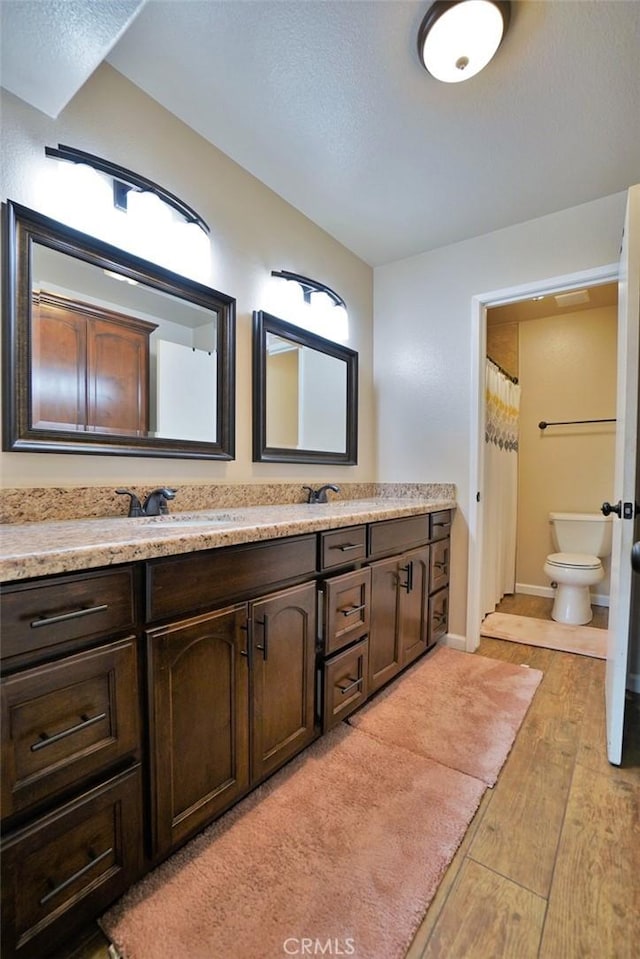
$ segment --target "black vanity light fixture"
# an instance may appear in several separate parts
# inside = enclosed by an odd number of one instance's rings
[[[336,306],[343,307],[346,311],[346,304],[343,298],[332,289],[319,281],[307,277],[290,271],[283,270],[281,271],[271,271],[271,276],[298,283],[302,289],[305,302],[311,303],[311,297],[312,293],[324,293],[328,295]]]
[[[494,56],[506,32],[510,18],[510,2],[506,0],[437,0],[429,9],[420,26],[418,36],[418,52],[421,63],[432,76],[444,82],[455,83],[471,78],[482,70]]]
[[[90,166],[96,170],[113,178],[113,192],[114,206],[126,212],[127,206],[127,195],[131,190],[154,194],[163,202],[179,213],[188,223],[196,223],[207,235],[210,231],[209,226],[196,211],[175,195],[156,183],[134,172],[105,159],[59,143],[57,148],[45,147],[45,156],[52,158]]]

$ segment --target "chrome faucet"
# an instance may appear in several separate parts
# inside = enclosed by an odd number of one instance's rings
[[[132,517],[155,516],[168,513],[167,501],[174,498],[177,491],[178,490],[166,487],[162,487],[154,490],[146,497],[142,505],[137,495],[130,490],[122,488],[115,489],[117,494],[126,495],[130,496],[130,503],[128,516]]]
[[[307,502],[310,504],[320,504],[328,502],[327,495],[327,490],[331,490],[337,493],[340,491],[340,487],[334,484],[327,484],[316,490],[308,486],[304,486],[303,489],[308,491],[308,497]]]

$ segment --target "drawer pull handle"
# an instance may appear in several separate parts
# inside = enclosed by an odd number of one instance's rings
[[[445,614],[433,614],[433,621],[435,625],[444,625],[447,619]]]
[[[357,679],[352,681],[349,676],[350,683],[346,687],[338,686],[342,694],[345,695],[357,687],[361,685],[363,681],[363,676]]]
[[[440,562],[435,561],[434,563],[434,567],[439,570],[446,570],[447,568],[447,563],[446,561]]]
[[[344,552],[356,549],[360,549],[362,544],[351,544],[347,543],[330,547],[333,549],[337,549]]]
[[[361,611],[366,609],[366,604],[362,604],[360,605],[356,605],[339,610],[345,617]]]
[[[68,878],[50,890],[50,891],[40,898],[39,905],[42,906],[89,871],[92,867],[112,854],[114,850],[112,846],[97,856],[90,854],[90,861]]]
[[[106,718],[106,711],[102,713],[91,718],[83,716],[81,722],[62,731],[51,736],[45,733],[41,733],[41,738],[29,747],[34,752],[58,742],[63,739],[95,724]]]
[[[32,621],[30,625],[34,628],[55,624],[97,613],[106,611],[108,608],[108,604],[101,605],[75,610],[71,612],[49,617],[46,617]]]
[[[268,654],[268,616],[266,613],[263,620],[256,620],[256,624],[262,626],[263,630],[263,644],[256,643],[256,648],[262,651],[263,657],[263,661],[267,662]]]

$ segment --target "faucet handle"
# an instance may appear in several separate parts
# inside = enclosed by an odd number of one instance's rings
[[[308,491],[307,503],[310,504],[317,502],[317,492],[312,487],[308,486],[303,486],[302,489]]]
[[[128,495],[130,498],[128,517],[140,517],[144,515],[143,508],[137,495],[130,490],[123,488],[119,488],[114,491],[121,495]]]

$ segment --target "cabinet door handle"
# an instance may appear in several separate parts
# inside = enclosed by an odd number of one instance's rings
[[[82,721],[56,734],[50,736],[44,732],[40,734],[40,739],[33,743],[30,748],[32,752],[45,748],[101,721],[106,718],[106,711],[93,717],[82,716]]]
[[[263,657],[263,661],[267,662],[268,654],[268,615],[265,613],[263,620],[255,620],[256,624],[262,626],[263,632],[263,640],[262,644],[256,643],[256,648],[262,651]]]
[[[339,611],[346,617],[366,609],[366,604],[362,604],[360,605],[356,605],[349,607],[344,608]]]
[[[65,880],[52,888],[50,891],[40,898],[39,905],[42,906],[90,870],[95,865],[106,858],[113,853],[113,846],[96,856],[89,850],[90,861]]]
[[[330,548],[337,549],[344,552],[352,550],[361,548],[361,544],[350,544],[349,543],[345,544],[337,545]]]
[[[108,604],[100,605],[76,610],[66,613],[49,617],[45,617],[35,620],[30,623],[31,628],[36,628],[80,618],[89,615],[104,611],[108,609]]]
[[[407,593],[411,592],[413,588],[413,561],[411,561],[405,566],[400,568],[400,572],[406,572],[407,576],[407,581],[404,583],[399,583],[400,587],[406,589]]]
[[[249,628],[247,624],[240,625],[240,629],[246,634],[246,649],[240,649],[240,655],[247,658],[248,664],[248,668],[251,670],[253,666],[253,650],[251,641],[249,635]]]
[[[348,686],[337,686],[340,690],[342,695],[346,695],[346,694],[355,688],[361,685],[363,681],[363,677],[353,680],[348,676],[349,682]]]

